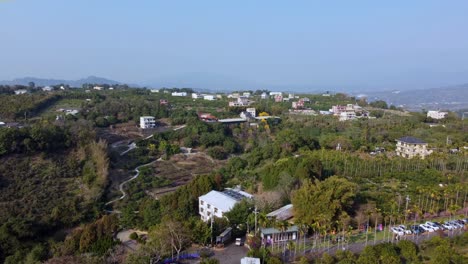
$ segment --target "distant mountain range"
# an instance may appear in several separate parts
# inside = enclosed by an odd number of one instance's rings
[[[97,84],[107,84],[112,85],[121,84],[120,82],[100,77],[92,76],[91,76],[77,80],[71,80],[49,79],[29,77],[19,78],[9,81],[0,81],[0,85],[28,85],[28,83],[33,82],[38,86],[56,85],[63,84],[67,84],[73,87],[81,87],[84,83]]]
[[[401,91],[397,90],[391,91],[383,91],[367,92],[361,95],[367,97],[369,101],[382,100],[386,101],[389,105],[391,104],[402,107],[409,110],[418,111],[422,109],[431,110],[443,109],[444,110],[449,110],[468,109],[468,84],[446,87],[415,90],[409,90]]]

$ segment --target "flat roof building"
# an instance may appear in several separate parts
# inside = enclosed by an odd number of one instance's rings
[[[199,197],[199,213],[203,221],[208,221],[213,215],[219,218],[223,217],[225,213],[230,211],[237,203],[244,199],[251,199],[254,197],[252,195],[238,189],[226,188],[223,192],[213,190],[204,195]]]

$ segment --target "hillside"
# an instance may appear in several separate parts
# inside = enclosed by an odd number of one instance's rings
[[[430,110],[431,109],[440,109],[455,110],[468,108],[468,84],[463,84],[465,85],[420,90],[398,91],[382,91],[370,92],[366,94],[368,97],[369,101],[383,100],[390,104],[397,106],[401,106],[406,109],[418,111],[422,109]]]
[[[28,85],[29,82],[34,82],[36,86],[58,85],[63,84],[67,84],[73,87],[81,87],[84,83],[97,84],[106,84],[113,85],[120,84],[120,82],[100,77],[92,76],[88,76],[88,77],[75,80],[54,79],[50,79],[30,77],[19,78],[9,81],[0,81],[0,85]]]

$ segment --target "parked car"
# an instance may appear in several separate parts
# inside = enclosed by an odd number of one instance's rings
[[[441,225],[447,230],[452,230],[456,228],[456,227],[449,223],[445,223]]]
[[[400,227],[394,226],[396,227],[391,227],[390,229],[393,233],[398,235],[399,236],[403,236],[405,234],[404,229],[403,231]]]
[[[405,234],[412,234],[412,232],[409,228],[408,230],[405,225],[399,225],[398,227],[403,230]]]
[[[435,224],[433,222],[427,221],[425,224],[429,226],[435,231],[439,230],[440,228]]]
[[[424,230],[418,225],[414,225],[410,226],[410,228],[413,234],[419,234],[424,232]]]
[[[435,230],[430,226],[426,224],[420,224],[419,226],[426,232],[434,232]]]
[[[236,238],[235,243],[235,245],[240,246],[244,245],[243,244],[242,238]]]
[[[462,228],[464,225],[461,224],[456,221],[449,221],[448,223],[454,226],[456,227],[454,228]]]
[[[441,230],[446,230],[446,229],[443,225],[438,222],[431,222]]]

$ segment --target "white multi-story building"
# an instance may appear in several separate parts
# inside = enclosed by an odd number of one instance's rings
[[[187,92],[174,92],[173,91],[172,96],[176,96],[183,97],[187,96]]]
[[[427,117],[429,117],[435,119],[441,119],[445,118],[448,113],[449,112],[435,111],[428,111],[427,113]]]
[[[152,128],[156,127],[155,117],[151,116],[143,116],[141,117],[140,118],[140,128],[146,129],[148,128]]]
[[[202,99],[203,97],[203,95],[199,93],[192,93],[191,95],[193,99]]]
[[[269,95],[272,96],[278,96],[276,95],[282,96],[282,92],[270,92]]]
[[[260,99],[267,99],[268,97],[268,95],[264,92],[263,92],[260,97],[262,98]]]
[[[244,199],[251,199],[254,197],[252,195],[238,189],[227,188],[222,192],[213,190],[204,195],[199,197],[199,213],[203,221],[208,221],[214,216],[219,218],[223,217],[225,213],[230,211],[237,203]]]
[[[204,95],[203,98],[204,100],[208,100],[211,101],[216,100],[216,99],[215,95]]]
[[[423,159],[434,151],[428,149],[428,143],[427,143],[420,139],[412,137],[407,136],[396,140],[397,141],[396,148],[396,154],[399,156],[406,158],[421,157],[419,158]]]
[[[247,108],[246,111],[247,112],[251,114],[253,118],[254,117],[256,116],[256,109],[254,108]]]
[[[229,106],[231,107],[240,106],[248,106],[250,103],[249,99],[247,97],[241,96],[237,98],[237,101],[233,102],[229,102]]]
[[[353,120],[357,118],[356,115],[357,114],[353,111],[348,111],[344,112],[341,112],[339,116],[339,121],[344,121]]]

